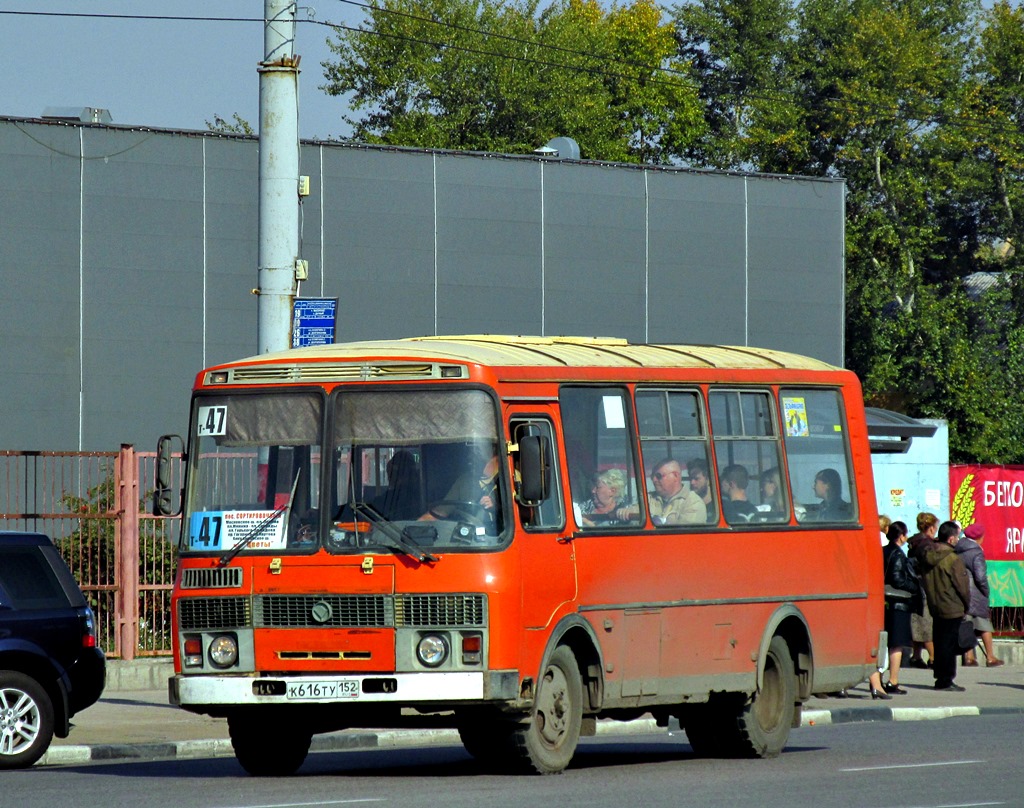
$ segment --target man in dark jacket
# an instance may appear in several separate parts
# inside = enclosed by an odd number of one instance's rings
[[[933,634],[936,656],[933,669],[936,690],[964,691],[963,687],[955,684],[957,655],[959,655],[958,634],[959,625],[970,602],[970,588],[969,573],[954,549],[960,534],[960,529],[956,522],[948,521],[940,525],[936,541],[929,546],[925,546],[919,556],[921,579],[926,594],[929,610],[933,618]]]

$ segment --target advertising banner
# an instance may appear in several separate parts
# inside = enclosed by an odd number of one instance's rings
[[[991,606],[1024,606],[1024,466],[950,465],[951,517],[965,527],[977,523],[984,526],[985,532],[982,547],[986,557]]]

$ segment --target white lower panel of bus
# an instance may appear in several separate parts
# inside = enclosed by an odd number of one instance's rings
[[[256,678],[237,676],[175,676],[169,682],[171,703],[182,705],[202,705],[290,703],[327,703],[343,701],[370,702],[435,702],[481,700],[484,695],[484,674],[480,672],[438,672],[336,677],[324,676],[293,676]]]

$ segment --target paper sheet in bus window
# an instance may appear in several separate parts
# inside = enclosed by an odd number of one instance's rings
[[[610,429],[621,429],[625,428],[625,421],[623,405],[621,397],[617,396],[603,396],[603,404],[606,427]]]
[[[228,511],[205,511],[192,513],[189,528],[188,549],[196,551],[208,550],[213,551],[229,550],[248,538],[247,550],[279,549],[286,546],[285,535],[285,516],[281,511],[263,510],[244,511],[232,510]],[[249,538],[252,533],[258,534]]]
[[[785,421],[786,437],[794,437],[809,436],[809,430],[805,399],[801,397],[783,397],[783,406]]]

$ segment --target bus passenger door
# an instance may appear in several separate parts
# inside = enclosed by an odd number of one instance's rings
[[[556,437],[550,415],[534,411],[529,413],[512,413],[508,419],[510,436],[515,445],[524,436],[540,436],[548,446],[547,461],[550,472],[547,496],[543,501],[535,503],[523,502],[519,494],[518,465],[516,469],[516,501],[513,506],[517,513],[516,527],[521,563],[523,626],[528,629],[540,629],[549,625],[559,608],[576,597],[576,578],[573,545],[567,538],[568,528],[564,509],[563,478],[559,463]]]

